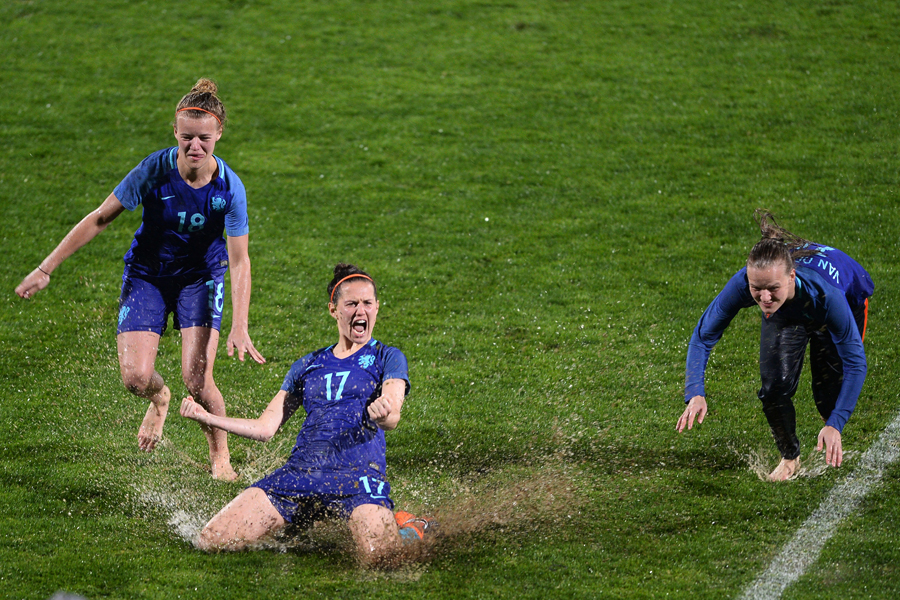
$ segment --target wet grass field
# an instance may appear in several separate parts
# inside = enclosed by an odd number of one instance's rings
[[[3,222],[0,311],[0,597],[44,599],[63,589],[90,598],[691,598],[736,598],[757,578],[900,410],[898,401],[897,164],[900,9],[891,2],[674,2],[480,1],[302,3],[238,0],[212,5],[104,0],[87,4],[13,0],[0,6],[0,218]],[[202,524],[247,484],[284,462],[300,422],[291,422],[267,445],[230,437],[237,483],[211,481],[200,428],[171,413],[160,448],[150,456],[137,452],[136,433],[146,406],[123,389],[116,360],[115,325],[122,260],[141,215],[128,213],[54,272],[50,287],[26,303],[12,289],[145,155],[174,143],[171,127],[176,102],[201,75],[217,81],[230,118],[215,151],[240,175],[248,191],[253,289],[249,333],[269,362],[261,366],[218,355],[216,377],[232,416],[256,417],[275,393],[293,360],[336,339],[324,291],[336,261],[358,263],[377,278],[382,306],[374,337],[404,351],[413,385],[398,429],[388,434],[389,479],[399,508],[438,516],[442,534],[412,562],[390,572],[362,570],[347,552],[348,533],[334,523],[283,537],[263,550],[227,555],[204,555],[190,544]],[[848,457],[842,469],[823,469],[813,449],[820,424],[805,375],[795,401],[807,475],[784,485],[764,484],[756,473],[779,460],[757,399],[758,312],[746,309],[733,323],[711,358],[707,382],[711,412],[700,429],[678,436],[685,354],[695,321],[759,239],[751,215],[755,207],[769,208],[795,233],[843,249],[867,268],[876,283],[866,340],[869,377],[843,438]],[[783,598],[893,598],[900,594],[897,465],[893,465]],[[157,366],[179,399],[187,392],[180,380],[180,339],[173,330],[162,338]]]

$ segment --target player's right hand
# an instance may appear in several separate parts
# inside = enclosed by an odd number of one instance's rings
[[[688,403],[683,413],[679,419],[676,428],[679,433],[683,431],[686,426],[689,431],[693,426],[695,417],[698,424],[702,423],[708,410],[706,399],[702,396],[694,396]]]
[[[47,287],[50,281],[50,276],[36,267],[28,276],[26,276],[23,280],[15,289],[15,293],[22,298],[28,299],[39,291]]]
[[[202,406],[195,402],[191,396],[183,398],[180,410],[181,416],[187,418],[197,421],[201,421],[202,417],[208,413]]]

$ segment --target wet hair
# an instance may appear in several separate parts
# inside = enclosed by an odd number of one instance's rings
[[[747,266],[762,270],[777,264],[785,264],[785,272],[790,272],[794,267],[795,259],[815,255],[817,250],[809,246],[813,243],[794,234],[780,226],[771,213],[762,209],[755,209],[754,218],[759,224],[762,239],[754,245],[749,254],[747,261]]]
[[[375,296],[377,301],[377,285],[372,277],[367,273],[356,266],[351,264],[339,263],[334,268],[334,274],[333,278],[329,284],[327,290],[330,302],[336,304],[337,299],[340,298],[340,291],[344,283],[360,278],[365,279],[371,282],[375,292]]]
[[[226,123],[226,111],[224,105],[218,97],[216,83],[206,78],[200,78],[188,94],[184,95],[176,107],[176,118],[182,112],[192,118],[201,118],[208,114],[213,116],[220,122],[220,127]]]

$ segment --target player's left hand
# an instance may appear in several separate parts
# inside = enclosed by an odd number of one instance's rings
[[[243,362],[245,353],[249,354],[252,359],[259,364],[263,364],[267,361],[265,359],[254,346],[249,336],[246,332],[236,332],[233,328],[227,339],[226,343],[227,353],[229,357],[233,357],[236,348],[237,349],[238,359]]]
[[[841,466],[842,460],[842,442],[841,433],[833,427],[827,425],[821,429],[818,435],[817,451],[822,451],[824,446],[826,450],[826,464],[836,467]]]
[[[380,397],[371,402],[367,407],[367,411],[370,419],[384,429],[393,412],[393,406],[390,400],[387,396],[380,396]]]

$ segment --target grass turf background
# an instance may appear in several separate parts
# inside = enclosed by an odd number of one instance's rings
[[[676,436],[687,339],[701,311],[741,263],[754,240],[753,207],[767,206],[794,232],[842,248],[866,265],[876,282],[867,341],[869,377],[843,442],[858,458],[897,411],[896,305],[898,8],[889,2],[410,2],[299,4],[272,0],[195,7],[173,2],[9,2],[0,7],[0,135],[1,284],[0,357],[0,594],[43,599],[61,588],[93,598],[239,597],[293,593],[322,597],[735,597],[762,569],[853,464],[783,486],[763,485],[748,467],[750,453],[778,460],[756,397],[757,316],[750,309],[737,318],[712,357],[707,378],[712,412],[700,430]],[[275,391],[292,360],[334,338],[323,290],[335,261],[353,261],[372,271],[381,284],[382,309],[376,336],[409,356],[413,386],[400,429],[388,435],[390,476],[399,506],[446,515],[448,538],[429,561],[392,573],[361,572],[342,551],[342,536],[314,535],[288,550],[207,557],[184,539],[248,482],[287,453],[295,422],[268,448],[232,437],[232,455],[245,480],[232,486],[206,481],[202,434],[173,414],[166,427],[167,444],[152,456],[138,455],[134,438],[144,407],[121,388],[115,356],[114,323],[122,259],[140,215],[126,214],[56,271],[50,287],[29,303],[14,297],[12,288],[145,154],[170,144],[174,105],[200,75],[216,79],[231,119],[215,151],[239,173],[248,189],[254,283],[250,335],[269,360],[265,366],[239,364],[220,353],[216,376],[234,415],[255,416]],[[894,597],[898,591],[894,465],[887,481],[839,531],[812,571],[789,589],[785,597]],[[820,429],[805,379],[797,396],[799,427],[806,452]],[[179,342],[171,333],[162,339],[158,367],[180,397]]]

